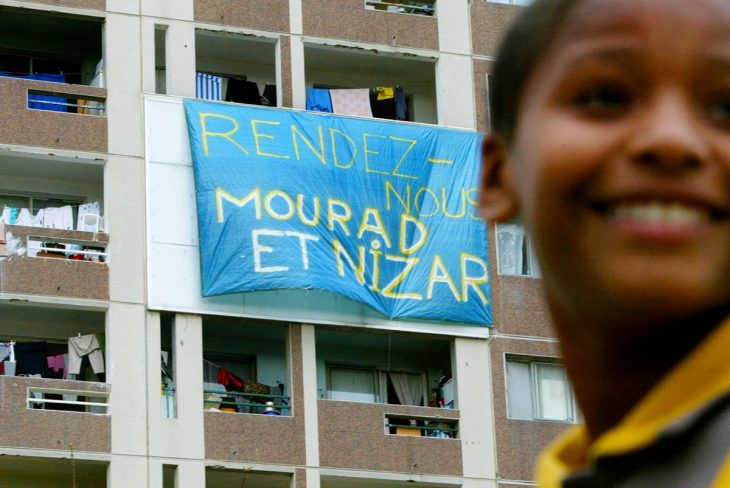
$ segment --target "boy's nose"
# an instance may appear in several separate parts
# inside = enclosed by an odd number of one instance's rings
[[[704,128],[688,100],[675,91],[666,91],[656,95],[646,106],[632,139],[630,146],[631,158],[637,164],[659,173],[670,175],[698,168],[704,164],[709,152],[703,132]]]

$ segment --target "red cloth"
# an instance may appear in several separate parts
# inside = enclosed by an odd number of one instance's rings
[[[217,382],[225,387],[227,391],[242,391],[244,384],[244,380],[238,377],[234,374],[224,368],[220,367],[217,373]]]

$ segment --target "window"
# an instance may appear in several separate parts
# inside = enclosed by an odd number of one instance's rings
[[[485,0],[492,3],[510,4],[513,5],[520,5],[525,6],[529,5],[534,1],[532,0]]]
[[[435,14],[435,1],[397,0],[365,0],[365,5],[366,9],[384,10],[384,11],[422,15],[431,16]]]
[[[338,366],[328,366],[327,370],[328,380],[328,399],[335,400],[370,403],[382,403],[423,406],[426,396],[426,383],[425,374],[404,372],[384,371],[373,368]]]
[[[536,257],[529,238],[526,234],[524,227],[518,223],[507,223],[505,224],[496,224],[496,240],[498,260],[498,270],[500,275],[540,277],[540,273]]]
[[[563,367],[556,362],[546,358],[538,359],[512,356],[508,356],[506,360],[506,378],[508,413],[508,417],[513,419],[559,421],[564,422],[575,422],[578,417],[574,396]]]

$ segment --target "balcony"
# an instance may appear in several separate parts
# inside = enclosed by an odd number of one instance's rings
[[[342,329],[319,327],[316,332],[319,403],[320,460],[323,466],[347,469],[361,469],[446,475],[461,475],[461,446],[458,433],[459,411],[454,409],[451,375],[451,342],[445,338],[381,332],[352,332]]]
[[[0,31],[4,32],[0,44],[0,97],[4,100],[0,112],[4,119],[14,121],[0,127],[0,143],[7,144],[93,152],[107,152],[107,124],[105,113],[106,91],[103,87],[103,62],[101,57],[102,35],[102,19],[77,16],[64,16],[25,9],[0,7]],[[34,43],[28,43],[27,39],[35,39]]]
[[[4,299],[20,299],[55,302],[59,299],[109,301],[109,273],[105,258],[105,249],[108,243],[108,235],[100,233],[10,225],[5,227],[6,234],[5,257],[0,256],[0,297]]]
[[[378,118],[434,124],[438,123],[436,102],[435,59],[424,57],[411,56],[407,57],[391,53],[376,53],[361,48],[308,44],[305,47],[305,68],[306,84],[308,88],[339,89],[368,89],[370,93],[370,107],[373,117]],[[405,116],[398,113],[393,96],[401,87],[405,101]],[[378,92],[378,87],[390,88],[390,92]]]
[[[203,317],[203,403],[205,410],[206,457],[214,459],[272,464],[298,464],[304,462],[304,436],[302,416],[293,417],[296,398],[290,399],[293,388],[288,355],[289,329],[285,326],[266,322],[217,317]],[[163,350],[166,342],[163,320]]]
[[[5,455],[0,457],[0,471],[4,488],[40,487],[47,488],[66,488],[74,486],[83,487],[106,488],[107,482],[108,462],[83,459],[78,456],[71,460],[71,451],[67,449],[67,455],[61,458],[18,456]],[[74,479],[77,484],[73,485]]]
[[[431,15],[434,11],[428,7],[435,2],[419,2],[408,0],[403,1],[345,0],[338,2],[336,8],[328,0],[302,0],[304,35],[314,37],[329,38],[391,46],[435,50],[439,49],[438,28],[437,18]],[[415,15],[398,15],[403,14],[417,14]],[[373,29],[374,24],[379,28]]]
[[[107,408],[111,388],[105,381],[104,355],[100,347],[104,341],[105,313],[81,310],[14,304],[0,304],[0,334],[2,375],[0,375],[0,421],[5,427],[0,443],[4,447],[67,450],[71,444],[77,451],[110,452],[110,423]],[[71,342],[79,344],[88,338],[93,338],[94,344],[87,354],[78,355]]]

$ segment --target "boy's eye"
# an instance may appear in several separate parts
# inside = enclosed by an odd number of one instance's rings
[[[719,97],[710,103],[708,109],[710,118],[715,122],[725,124],[730,124],[730,95],[724,95],[726,96]]]
[[[609,84],[597,84],[589,87],[579,92],[573,102],[577,107],[582,109],[613,112],[628,107],[631,102],[631,95],[627,89],[619,85]]]

